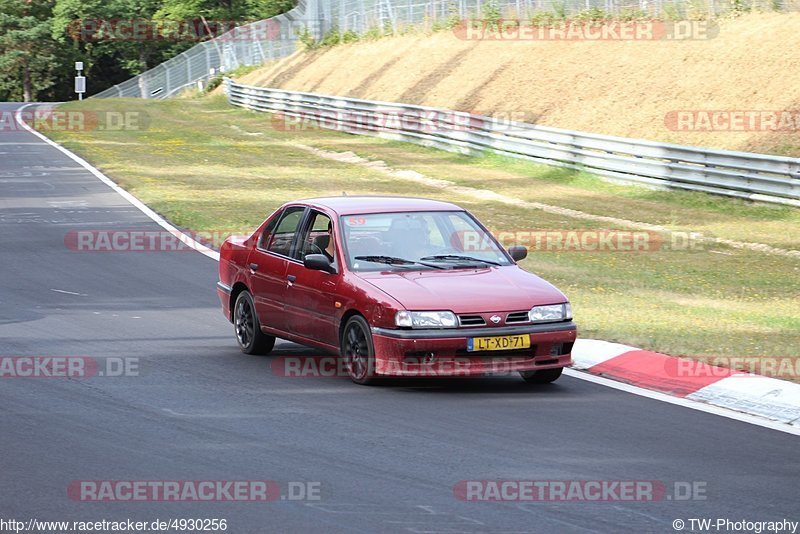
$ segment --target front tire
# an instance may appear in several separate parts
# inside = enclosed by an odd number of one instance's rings
[[[560,377],[563,371],[563,368],[554,368],[535,371],[520,371],[520,375],[527,383],[534,384],[543,384],[552,383]]]
[[[366,320],[361,315],[355,315],[348,320],[343,330],[341,342],[341,353],[347,367],[349,376],[353,382],[363,385],[376,384],[374,347],[370,328]]]
[[[234,331],[239,346],[243,353],[254,355],[264,355],[269,353],[273,348],[276,340],[274,336],[267,335],[262,332],[260,326],[251,294],[247,291],[242,291],[237,297],[234,307]]]

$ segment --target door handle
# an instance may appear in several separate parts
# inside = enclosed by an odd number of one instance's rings
[[[252,271],[254,271],[258,270],[259,266],[257,263],[251,263],[250,262],[249,267]]]
[[[294,275],[288,275],[287,278],[287,280],[291,283],[295,282],[296,278],[296,276]]]

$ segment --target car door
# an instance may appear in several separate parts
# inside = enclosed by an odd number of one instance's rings
[[[297,232],[304,218],[306,210],[305,206],[291,206],[284,209],[282,213],[276,215],[265,228],[255,247],[249,255],[247,266],[250,274],[250,287],[252,291],[257,314],[261,325],[273,329],[285,332],[287,328],[285,305],[285,295],[287,287],[287,269],[292,260],[292,254]]]
[[[311,209],[308,217],[299,235],[295,252],[296,263],[292,262],[288,266],[287,277],[289,281],[285,294],[286,312],[289,331],[303,337],[333,346],[338,346],[338,334],[335,322],[337,291],[340,278],[340,263],[338,246],[334,245],[334,265],[337,269],[336,274],[304,267],[301,262],[306,254],[318,254],[324,250],[319,249],[328,233],[327,226],[333,222],[330,217],[318,211]]]

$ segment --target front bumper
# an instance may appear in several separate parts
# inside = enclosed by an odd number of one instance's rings
[[[372,328],[375,353],[375,374],[385,376],[474,376],[503,374],[563,367],[571,364],[571,350],[576,337],[576,325],[570,322],[490,328],[468,328],[433,330],[409,330]],[[530,335],[530,349],[467,352],[468,339],[474,337],[488,337],[521,334]]]

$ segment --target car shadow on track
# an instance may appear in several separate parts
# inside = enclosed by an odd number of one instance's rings
[[[394,390],[418,393],[460,393],[483,394],[545,394],[549,396],[565,392],[569,389],[558,383],[544,384],[530,384],[524,381],[518,376],[488,376],[484,377],[467,377],[445,378],[428,377],[422,378],[398,378],[384,379],[379,387],[390,387]]]
[[[381,390],[422,394],[430,393],[451,394],[488,394],[553,395],[566,394],[573,390],[561,378],[559,382],[548,384],[531,384],[526,382],[515,372],[500,375],[447,377],[426,376],[422,377],[399,377],[381,378],[374,386],[361,386],[352,383],[343,368],[339,365],[334,372],[330,366],[325,368],[317,367],[321,360],[339,358],[330,353],[281,340],[267,356],[249,356],[239,353],[244,362],[253,358],[258,361],[263,362],[269,367],[272,375],[287,378],[291,381],[299,380],[304,383],[313,382],[361,389],[367,391],[372,390],[377,393]],[[294,363],[296,369],[302,369],[311,373],[301,376],[293,376],[285,372],[284,362],[296,359],[301,361]],[[309,359],[312,365],[304,367],[302,361]]]

